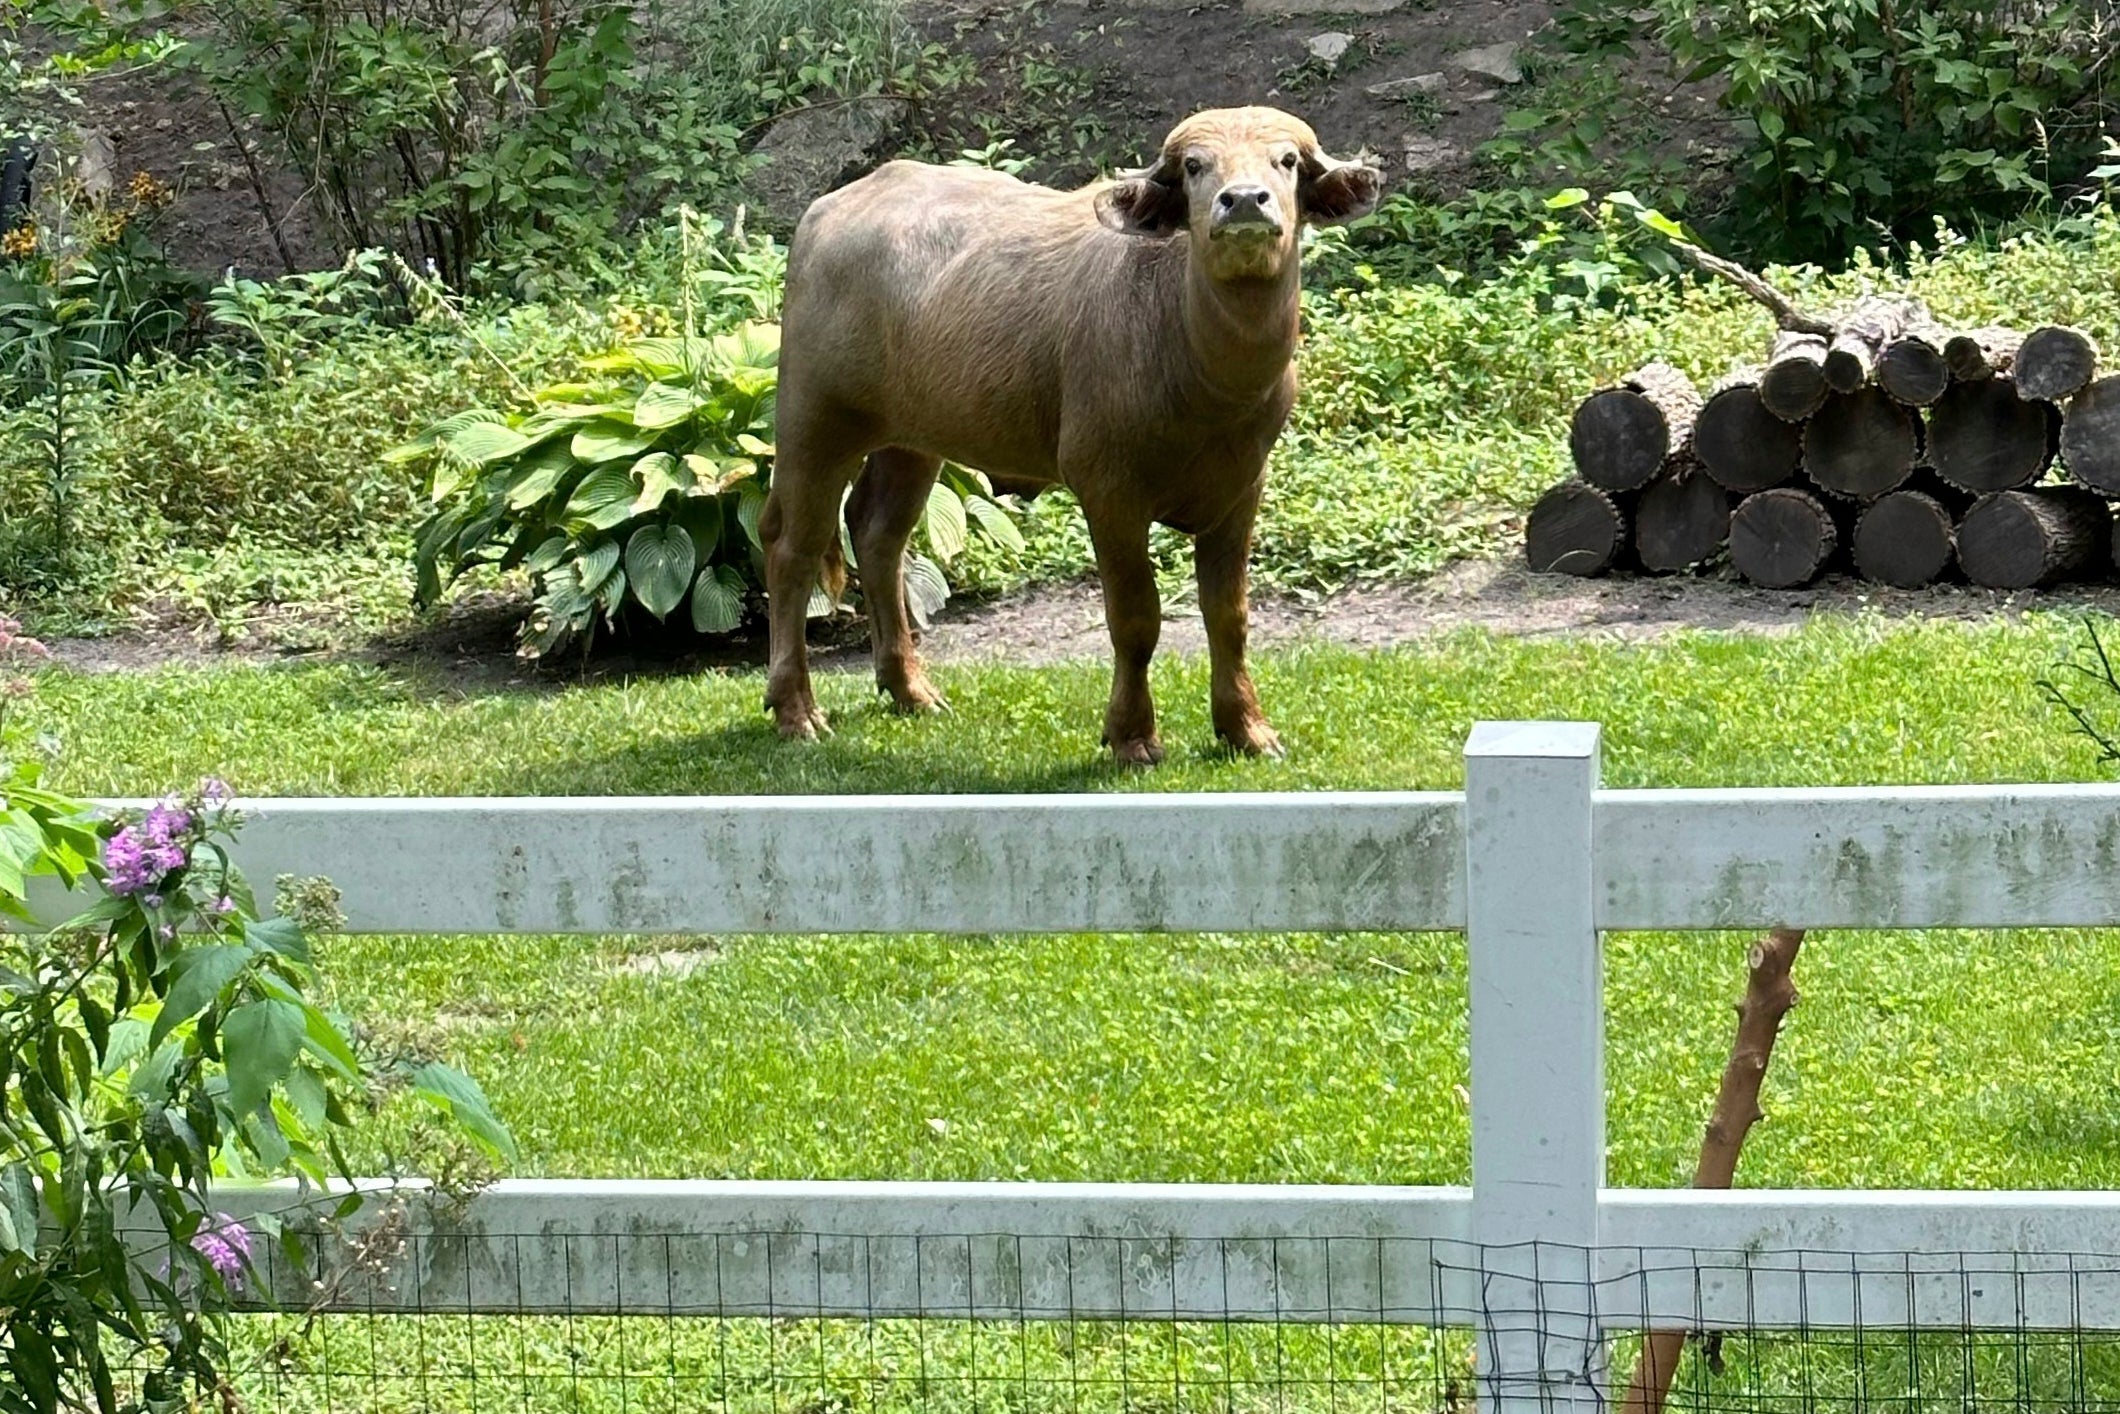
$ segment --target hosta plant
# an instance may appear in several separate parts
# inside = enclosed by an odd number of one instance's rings
[[[431,457],[433,513],[416,534],[417,599],[424,607],[473,565],[519,566],[531,576],[536,605],[525,629],[525,651],[535,656],[639,612],[661,621],[680,614],[701,634],[722,634],[739,628],[758,596],[764,566],[759,521],[770,485],[778,326],[754,322],[711,337],[688,335],[634,340],[586,363],[584,381],[545,388],[507,414],[476,407],[445,419],[386,456],[401,463]],[[932,494],[922,529],[926,554],[911,554],[906,583],[914,612],[924,620],[949,594],[941,566],[963,551],[973,528],[1020,547],[1015,525],[982,476],[949,468]],[[836,607],[820,592],[808,606],[818,616]]]

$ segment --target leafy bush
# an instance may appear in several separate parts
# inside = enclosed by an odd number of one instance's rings
[[[1719,80],[1719,103],[1732,117],[1740,144],[1723,218],[1734,244],[1777,258],[1836,260],[1869,241],[1923,235],[1934,217],[1962,226],[2012,219],[2084,177],[2096,158],[2106,106],[2100,74],[2110,41],[2104,7],[2065,0],[1939,0],[1919,6],[1878,5],[1877,0],[1652,0],[1653,23],[1642,25],[1638,0],[1582,0],[1561,17],[1562,31],[1592,64],[1601,64],[1652,36],[1666,46],[1691,81]]]
[[[510,1156],[513,1143],[470,1078],[438,1062],[375,1064],[358,1052],[340,1021],[314,1004],[309,931],[296,916],[265,918],[225,847],[238,822],[218,781],[132,817],[102,820],[41,784],[42,763],[9,728],[4,706],[30,689],[19,676],[0,685],[0,912],[31,928],[0,935],[0,1338],[9,1379],[0,1389],[4,1414],[178,1410],[220,1395],[228,1349],[220,1325],[269,1241],[282,1240],[301,1270],[301,1241],[269,1216],[238,1222],[211,1210],[208,1184],[218,1177],[296,1174],[316,1182],[350,1176],[335,1162],[340,1136],[381,1093],[408,1087],[495,1156]],[[86,889],[97,901],[50,933],[37,931],[27,884],[41,876]],[[41,651],[0,618],[0,667]],[[165,1245],[146,1252],[123,1234],[144,1219],[158,1227]],[[143,1370],[137,1395],[118,1390],[114,1362]],[[336,1211],[343,1218],[362,1204],[356,1196]]]
[[[598,381],[552,386],[535,395],[530,409],[505,416],[478,408],[447,418],[385,458],[399,463],[434,457],[432,498],[439,508],[416,533],[419,602],[435,602],[445,584],[474,565],[521,566],[532,575],[538,597],[526,647],[536,655],[593,630],[596,620],[615,626],[630,603],[659,621],[685,606],[695,631],[718,635],[741,626],[747,594],[764,577],[759,519],[767,497],[778,348],[778,326],[748,323],[721,335],[639,339],[585,364]],[[939,482],[922,523],[927,545],[945,563],[963,550],[972,524],[1007,539],[1016,530],[983,482],[957,472]],[[915,554],[908,565],[908,590],[922,619],[947,598],[947,584],[935,563]],[[834,605],[820,593],[811,603],[812,615],[829,613]]]

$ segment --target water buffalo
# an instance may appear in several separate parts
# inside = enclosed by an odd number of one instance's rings
[[[1257,107],[1199,112],[1172,129],[1152,167],[1070,192],[1029,185],[997,172],[896,161],[816,201],[791,242],[783,318],[776,465],[762,522],[772,634],[767,703],[783,736],[812,737],[827,726],[811,691],[804,644],[807,599],[821,579],[836,590],[844,575],[836,526],[842,501],[870,618],[877,683],[903,711],[943,707],[915,652],[903,591],[903,554],[945,458],[1020,486],[1061,483],[1078,496],[1092,537],[1116,662],[1103,739],[1122,763],[1149,765],[1163,758],[1147,676],[1162,621],[1148,540],[1156,521],[1193,536],[1200,601],[1210,649],[1215,732],[1241,752],[1280,754],[1245,667],[1248,557],[1267,458],[1296,398],[1300,227],[1347,221],[1374,208],[1381,181],[1376,168],[1326,156],[1308,124],[1277,110]]]

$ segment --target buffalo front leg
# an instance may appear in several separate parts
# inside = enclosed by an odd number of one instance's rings
[[[1103,593],[1108,630],[1114,650],[1114,674],[1103,739],[1122,765],[1149,766],[1162,762],[1165,752],[1158,738],[1148,673],[1161,628],[1160,602],[1148,545],[1148,519],[1090,510],[1088,518]]]
[[[1255,495],[1230,511],[1218,524],[1196,537],[1194,549],[1197,582],[1211,661],[1211,709],[1216,735],[1238,751],[1251,755],[1282,756],[1282,743],[1263,715],[1245,661],[1248,636],[1248,565],[1257,500]]]
[[[907,544],[922,516],[939,473],[940,458],[894,446],[871,453],[846,505],[846,519],[861,577],[863,596],[870,623],[875,674],[879,689],[888,694],[898,711],[912,713],[947,709],[944,697],[927,679],[915,649],[904,590],[904,561]]]
[[[760,524],[766,567],[770,644],[766,704],[782,737],[808,740],[830,730],[825,715],[816,705],[807,666],[806,635],[810,595],[819,583],[827,552],[836,551],[839,500],[853,469],[853,463],[814,458],[798,448],[792,456],[785,436]]]

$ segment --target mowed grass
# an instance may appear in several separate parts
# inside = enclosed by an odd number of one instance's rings
[[[538,1175],[1437,1183],[1468,1178],[1465,947],[1455,935],[1234,937],[505,939],[331,938],[320,952],[335,997],[382,1029],[445,1051],[480,1078],[523,1144],[522,1173]],[[2092,748],[2034,686],[2077,641],[2072,620],[2034,616],[1973,626],[1823,618],[1784,638],[1690,634],[1650,645],[1458,635],[1394,653],[1293,650],[1260,661],[1261,691],[1293,749],[1287,763],[1232,762],[1210,749],[1203,662],[1166,659],[1156,671],[1171,764],[1150,775],[1110,771],[1095,748],[1106,668],[942,670],[956,716],[906,722],[869,701],[863,676],[824,680],[838,735],[802,748],[773,740],[749,672],[568,689],[469,693],[352,666],[46,678],[36,709],[65,742],[62,783],[81,793],[147,794],[213,771],[249,794],[503,794],[1455,788],[1465,731],[1478,718],[1589,718],[1605,724],[1605,781],[1620,786],[2092,780],[2105,774]],[[269,1408],[405,1409],[1035,1410],[1432,1410],[1463,1377],[1464,1346],[1415,1333],[1186,1331],[728,1324],[432,1320],[332,1323],[245,1382]],[[1753,1185],[2109,1187],[2120,1183],[2120,952],[2111,933],[1815,934],[1798,965],[1801,990],[1738,1181]],[[1746,935],[1625,935],[1607,938],[1611,1181],[1652,1187],[1684,1184],[1727,1046]],[[1818,1380],[1839,1400],[1958,1397],[1974,1364],[1982,1400],[2120,1390],[2101,1353],[1923,1345],[1853,1363],[1831,1350],[1768,1343],[1699,1389],[1789,1393]],[[367,1132],[361,1157],[378,1160],[406,1136],[397,1112]]]

